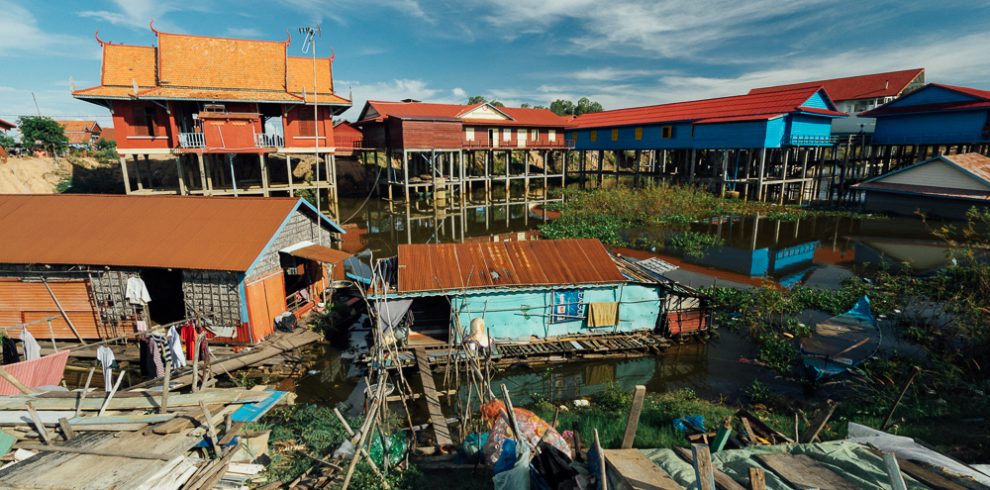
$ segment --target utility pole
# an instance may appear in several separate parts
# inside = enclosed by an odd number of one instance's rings
[[[322,213],[320,191],[320,166],[321,162],[319,150],[320,146],[319,137],[318,99],[317,76],[316,53],[316,40],[322,37],[321,27],[318,22],[315,26],[308,26],[300,27],[299,31],[303,36],[302,54],[306,54],[311,50],[313,71],[313,84],[312,88],[313,98],[314,134],[314,155],[316,159],[316,168],[315,172],[316,180],[316,205],[318,213]],[[322,233],[319,233],[319,225],[316,230],[318,244],[322,245]]]

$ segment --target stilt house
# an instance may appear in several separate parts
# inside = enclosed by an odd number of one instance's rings
[[[293,195],[301,189],[326,195],[324,202],[335,202],[333,116],[346,110],[351,102],[333,93],[332,58],[289,57],[289,41],[261,41],[167,33],[152,29],[157,40],[156,46],[125,45],[104,41],[97,36],[103,55],[100,85],[72,92],[75,98],[106,107],[112,112],[126,193],[171,193],[201,195]],[[293,157],[316,155],[319,179],[294,179]],[[162,157],[174,157],[174,163]]]
[[[874,144],[889,145],[919,145],[939,147],[945,145],[947,154],[953,145],[957,153],[973,151],[985,154],[990,150],[990,90],[979,89],[931,83],[916,91],[861,115],[876,118],[876,130],[873,137]]]

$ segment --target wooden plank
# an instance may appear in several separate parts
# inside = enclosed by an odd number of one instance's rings
[[[749,470],[750,485],[750,490],[765,490],[766,486],[765,479],[765,473],[763,469],[758,467],[751,467],[747,470]]]
[[[773,471],[790,485],[800,488],[812,487],[813,488],[837,490],[856,490],[855,486],[840,475],[829,469],[819,464],[813,459],[805,455],[779,454],[764,454],[755,456],[759,461]]]
[[[604,456],[608,467],[617,478],[633,490],[679,490],[684,489],[673,478],[644,455],[639,449],[619,449],[617,450],[603,450]]]
[[[896,458],[900,470],[929,487],[944,490],[967,490],[967,487],[956,482],[943,475],[939,474],[909,460],[899,457]]]
[[[642,385],[637,385],[635,389],[629,415],[627,421],[626,427],[622,442],[621,449],[632,449],[641,413],[646,391],[646,387]]]
[[[446,421],[440,404],[439,397],[426,352],[421,348],[414,349],[420,378],[424,391],[424,398],[427,404],[433,430],[437,444],[441,448],[452,446],[453,444]]]
[[[692,444],[691,450],[692,454],[692,464],[695,470],[696,484],[698,490],[715,490],[715,485],[713,471],[713,467],[708,446],[705,444]]]
[[[818,439],[819,435],[834,413],[838,405],[839,404],[829,400],[828,405],[825,409],[821,410],[808,426],[805,432],[801,434],[800,442],[808,443],[813,442]]]
[[[80,447],[59,446],[49,445],[27,444],[19,446],[22,449],[44,452],[60,452],[91,455],[129,458],[138,459],[147,459],[168,461],[174,457],[170,455],[128,450],[108,450]]]
[[[186,394],[177,394],[170,397],[169,402],[169,407],[196,407],[201,400],[209,404],[222,404],[233,403],[240,404],[257,402],[267,398],[268,393],[236,389],[215,389]],[[36,410],[75,410],[77,403],[74,398],[53,398],[31,397],[18,395],[0,398],[0,410],[26,410],[26,402],[31,402]],[[155,409],[159,407],[159,401],[151,392],[145,392],[139,397],[114,397],[108,405],[107,410],[128,410]],[[99,411],[103,403],[103,399],[90,399],[82,400],[81,406],[82,410],[91,411]]]
[[[58,419],[58,424],[62,432],[64,437],[67,441],[72,439],[75,437],[75,433],[72,428],[67,418],[63,417]]]
[[[31,402],[27,403],[27,408],[31,419],[42,440],[47,444],[51,444],[51,440],[45,428],[45,426]]]
[[[716,487],[721,490],[746,490],[743,486],[737,482],[727,474],[723,472],[719,469],[713,466],[712,469]],[[689,449],[681,447],[677,447],[673,450],[685,461],[690,463],[694,460],[692,454]]]

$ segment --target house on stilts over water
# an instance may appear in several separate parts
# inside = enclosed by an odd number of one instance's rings
[[[161,32],[151,27],[157,41],[156,46],[140,46],[115,43],[96,38],[103,52],[100,85],[73,91],[73,97],[108,108],[112,115],[126,194],[143,194],[295,196],[302,192],[321,196],[320,207],[334,218],[337,198],[333,118],[350,108],[351,102],[335,94],[332,73],[333,58],[289,57],[290,38],[283,41],[248,40]]]
[[[706,298],[699,292],[671,281],[638,265],[637,261],[611,255],[602,243],[593,239],[571,239],[399,245],[398,256],[378,262],[380,280],[372,289],[371,300],[378,305],[379,315],[388,319],[384,328],[396,327],[396,338],[407,338],[407,346],[447,344],[457,345],[469,331],[476,335],[480,319],[488,338],[509,343],[579,338],[604,334],[652,334],[675,335],[702,332],[710,327],[710,318]]]

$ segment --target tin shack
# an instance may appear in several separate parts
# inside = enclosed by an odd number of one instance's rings
[[[105,339],[130,334],[144,326],[193,319],[203,323],[218,341],[237,344],[259,343],[274,332],[274,318],[287,311],[299,315],[313,308],[347,254],[327,247],[344,231],[301,198],[241,198],[176,196],[62,195],[0,195],[0,225],[5,237],[0,242],[0,327],[10,327],[26,323],[35,337],[78,340]]]
[[[666,333],[706,329],[709,322],[700,293],[678,286],[662,278],[650,279],[643,275],[626,274],[601,242],[591,239],[445,243],[399,245],[397,257],[383,261],[379,268],[384,272],[384,289],[375,292],[372,298],[388,304],[390,318],[404,318],[411,331],[408,335],[446,343],[451,335],[467,331],[476,319],[482,319],[489,337],[496,339],[546,339],[563,336],[604,333],[651,332]],[[671,314],[674,309],[685,310]]]

